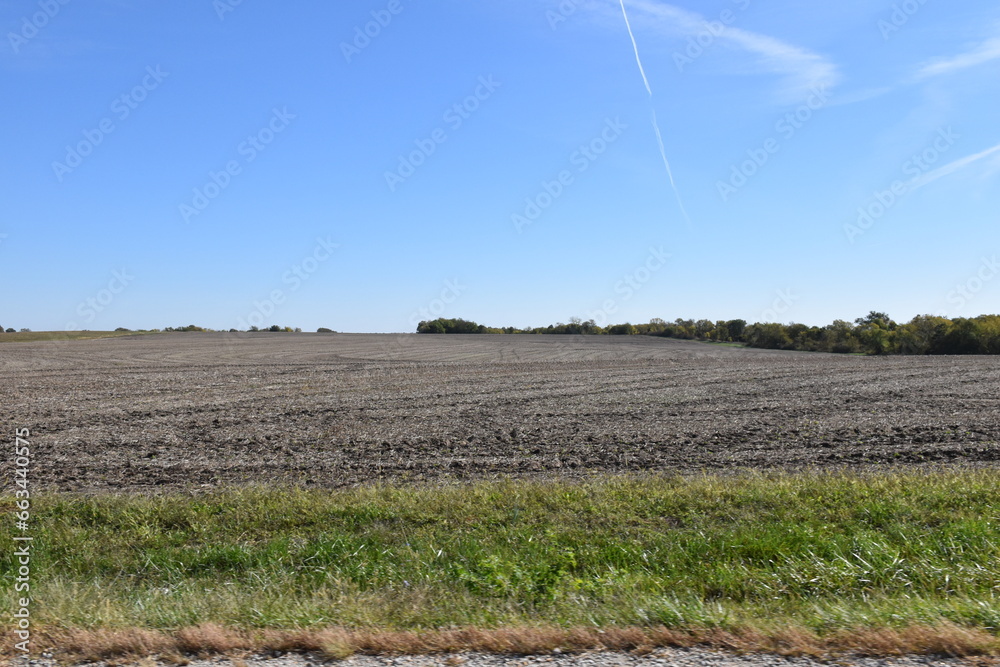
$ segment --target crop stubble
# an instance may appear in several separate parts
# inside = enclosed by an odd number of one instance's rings
[[[442,482],[495,477],[573,478],[608,472],[723,472],[762,469],[844,468],[874,470],[895,466],[996,466],[1000,458],[1000,357],[865,357],[752,350],[649,337],[352,335],[274,334],[165,334],[89,341],[22,343],[0,346],[0,366],[4,379],[0,393],[9,429],[31,427],[35,452],[33,482],[51,489],[90,492],[212,488],[220,484],[273,483],[336,487],[372,482]]]

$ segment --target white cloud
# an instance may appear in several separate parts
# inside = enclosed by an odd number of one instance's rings
[[[837,84],[841,78],[838,67],[823,56],[801,47],[790,44],[776,38],[746,30],[730,25],[725,27],[715,38],[721,43],[752,54],[754,69],[759,73],[779,74],[783,81],[778,93],[782,102],[791,103],[803,100],[813,87],[831,87]],[[708,19],[702,15],[670,5],[642,0],[631,0],[630,6],[641,12],[639,22],[644,14],[662,30],[687,37],[705,32]]]
[[[936,59],[923,66],[916,75],[917,80],[930,77],[948,74],[982,64],[993,60],[1000,59],[1000,37],[995,37],[981,43],[971,50],[953,57]]]
[[[1000,143],[990,148],[980,152],[954,161],[937,169],[926,173],[910,182],[911,191],[921,188],[936,180],[949,175],[971,164],[989,156],[1000,153]]]

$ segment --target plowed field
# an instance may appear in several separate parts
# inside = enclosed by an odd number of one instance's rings
[[[993,466],[1000,462],[1000,357],[867,357],[763,351],[649,337],[344,335],[290,334],[164,334],[88,341],[14,343],[0,346],[2,415],[13,438],[14,428],[31,428],[34,455],[33,484],[66,491],[202,489],[224,484],[271,482],[336,487],[371,482],[449,481],[499,476],[582,477],[603,472],[719,472],[764,469],[841,468],[868,469],[892,466]]]

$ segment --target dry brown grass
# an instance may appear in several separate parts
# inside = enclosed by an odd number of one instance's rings
[[[475,628],[424,632],[357,630],[334,628],[318,630],[243,630],[208,624],[165,633],[137,628],[87,630],[50,628],[36,633],[32,645],[34,652],[52,652],[60,659],[70,661],[109,661],[138,660],[152,655],[172,664],[185,665],[192,656],[204,657],[222,655],[237,657],[253,653],[313,653],[335,661],[356,654],[452,654],[471,652],[514,654],[546,654],[558,649],[564,652],[610,650],[643,653],[659,647],[708,647],[741,653],[765,652],[791,656],[828,656],[840,654],[883,656],[911,654],[985,658],[988,664],[999,664],[1000,638],[983,631],[953,625],[917,626],[900,629],[861,629],[822,637],[803,629],[791,628],[768,631],[750,628],[733,631],[711,630],[682,631],[665,628],[572,628],[531,627],[484,630]],[[5,657],[13,656],[12,642],[6,641],[0,647]]]

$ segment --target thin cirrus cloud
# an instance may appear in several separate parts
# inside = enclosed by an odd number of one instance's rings
[[[990,156],[1000,154],[1000,144],[997,145],[975,154],[961,158],[916,178],[910,184],[912,191],[921,188],[935,181],[958,171],[969,165],[984,159]]]
[[[931,77],[950,74],[962,70],[980,65],[1000,58],[1000,37],[995,37],[981,43],[971,50],[953,57],[936,59],[926,64],[917,72],[916,79],[921,80]]]
[[[834,87],[842,79],[837,65],[821,55],[770,36],[727,25],[716,38],[720,44],[743,51],[751,55],[755,73],[774,74],[782,78],[776,93],[777,101],[781,103],[794,103],[804,100],[816,87]],[[662,30],[673,35],[692,36],[705,32],[708,22],[704,16],[672,5],[640,0],[631,0],[628,4],[641,22],[655,25]]]
[[[870,100],[909,86],[921,84],[935,77],[945,76],[999,59],[1000,59],[1000,37],[994,37],[983,41],[966,52],[951,56],[937,58],[926,62],[906,78],[893,84],[881,87],[865,89],[838,95],[837,99],[832,102],[833,106],[843,105]]]

